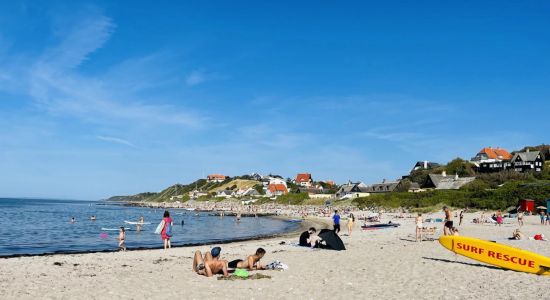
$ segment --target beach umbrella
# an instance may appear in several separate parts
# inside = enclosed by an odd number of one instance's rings
[[[542,206],[538,206],[537,209],[546,210],[547,208],[548,207]]]
[[[320,245],[321,248],[326,249],[331,249],[339,251],[342,250],[346,250],[344,244],[338,235],[332,230],[326,229],[322,229],[319,234],[318,236],[325,242]]]
[[[506,211],[509,212],[517,211],[518,208],[514,206],[511,206],[507,208]]]

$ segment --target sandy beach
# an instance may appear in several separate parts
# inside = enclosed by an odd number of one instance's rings
[[[488,298],[513,299],[528,298],[541,299],[548,298],[549,277],[509,271],[486,265],[464,257],[458,256],[440,246],[437,241],[414,242],[414,230],[413,219],[398,219],[386,214],[383,220],[402,223],[400,228],[374,231],[361,231],[358,223],[351,237],[346,235],[348,229],[343,229],[341,237],[347,247],[347,251],[315,250],[289,245],[298,241],[296,235],[254,241],[238,242],[222,245],[222,258],[229,260],[244,258],[258,247],[266,248],[265,264],[277,259],[288,265],[289,269],[285,271],[254,271],[272,278],[232,281],[200,276],[190,271],[194,250],[208,251],[212,246],[174,248],[169,250],[154,250],[10,258],[0,260],[0,298],[5,299],[366,299],[457,299]],[[510,223],[499,227],[488,224],[474,224],[470,221],[480,214],[467,214],[464,223],[460,228],[461,235],[497,241],[532,251],[550,257],[550,242],[526,240],[514,241],[506,240],[517,227],[516,220],[505,220]],[[541,232],[550,237],[550,226],[538,225],[539,217],[529,216],[522,230],[528,237]],[[440,229],[436,237],[441,233],[442,223],[435,223]],[[431,216],[442,217],[442,213]]]

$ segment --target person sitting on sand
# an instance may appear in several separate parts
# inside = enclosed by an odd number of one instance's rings
[[[214,247],[210,252],[206,252],[203,257],[200,251],[197,250],[194,255],[192,266],[192,271],[196,273],[207,277],[211,277],[217,274],[223,274],[226,278],[228,275],[228,262],[225,260],[220,260],[221,248],[219,247]]]
[[[320,238],[314,233],[316,233],[316,229],[314,227],[310,227],[308,231],[303,232],[300,236],[299,241],[299,245],[305,247],[309,247],[313,248],[318,247],[319,241],[320,243]]]
[[[515,230],[514,230],[512,238],[509,239],[513,239],[516,240],[520,240],[524,239],[524,235],[523,234],[520,230],[519,228]]]
[[[250,255],[248,256],[246,260],[242,260],[240,259],[234,260],[228,263],[228,267],[233,269],[237,268],[248,269],[249,271],[256,270],[261,270],[266,268],[262,264],[261,266],[260,261],[264,256],[267,252],[262,248],[258,248],[255,253],[256,254]]]

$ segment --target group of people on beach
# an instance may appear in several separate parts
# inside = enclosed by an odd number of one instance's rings
[[[221,254],[221,247],[214,247],[208,252],[202,253],[198,250],[195,252],[192,264],[192,271],[197,273],[198,275],[202,275],[207,277],[211,277],[218,274],[225,276],[229,276],[229,272],[239,269],[244,269],[249,271],[265,269],[265,265],[261,264],[260,261],[266,253],[266,250],[262,248],[258,248],[255,253],[250,255],[245,259],[237,259],[232,261],[228,261],[220,258]]]

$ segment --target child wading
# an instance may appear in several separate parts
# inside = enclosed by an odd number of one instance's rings
[[[125,240],[125,229],[124,227],[120,227],[119,235],[118,240],[119,238],[119,245],[118,243],[119,250],[124,251],[126,251]]]

